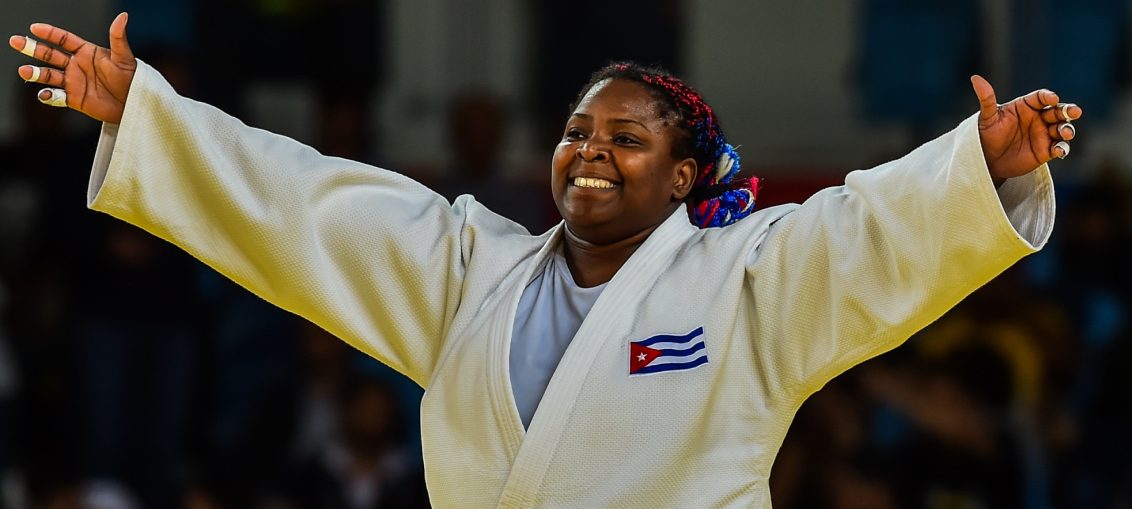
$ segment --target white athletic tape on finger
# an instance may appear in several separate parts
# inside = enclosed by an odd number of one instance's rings
[[[66,97],[67,98],[65,90],[54,88],[45,88],[40,91],[40,94],[45,91],[50,92],[51,96],[47,99],[38,98],[41,102],[50,106],[59,107],[67,107]]]
[[[1064,141],[1060,141],[1055,144],[1055,148],[1062,148],[1062,155],[1058,156],[1061,159],[1063,159],[1069,155],[1070,151],[1070,145]]]
[[[1075,127],[1072,123],[1068,122],[1065,122],[1059,126],[1059,131],[1063,131],[1065,128],[1069,128],[1072,134],[1072,136],[1075,136],[1076,132]]]
[[[32,74],[30,78],[25,81],[30,82],[37,82],[41,75],[41,68],[38,66],[31,66],[32,70]]]
[[[1063,103],[1061,106],[1061,110],[1063,118],[1067,122],[1071,120],[1069,112],[1070,103]]]
[[[24,47],[21,51],[21,53],[27,56],[35,58],[35,51],[37,47],[37,42],[29,37],[25,36],[25,43]]]

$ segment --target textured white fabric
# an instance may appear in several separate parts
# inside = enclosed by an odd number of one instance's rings
[[[518,303],[512,336],[509,363],[512,389],[521,421],[528,427],[556,367],[584,319],[603,290],[605,284],[587,288],[578,287],[570,272],[563,254],[560,248],[539,275],[524,290]]]
[[[767,476],[796,409],[811,393],[851,366],[893,348],[1017,260],[1045,244],[1055,211],[1048,167],[1004,183],[1001,203],[985,166],[974,116],[899,160],[846,176],[845,184],[818,192],[804,203],[764,209],[729,227],[701,230],[689,224],[683,207],[659,226],[607,284],[559,362],[529,427],[524,431],[511,390],[508,365],[512,329],[521,292],[561,243],[562,225],[537,238],[464,195],[451,203],[399,174],[323,155],[291,140],[249,127],[211,107],[180,97],[144,62],[135,75],[121,127],[107,126],[96,153],[88,204],[170,240],[257,294],[312,321],[427,387],[420,413],[426,473],[433,505],[446,507],[770,507]],[[709,362],[691,370],[629,376],[629,342],[664,334],[682,334],[701,326]]]

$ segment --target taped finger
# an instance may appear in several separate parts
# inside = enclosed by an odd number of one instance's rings
[[[56,88],[64,88],[65,73],[61,70],[50,67],[43,67],[37,66],[25,65],[18,68],[18,74],[25,82],[42,84],[49,87]]]
[[[47,105],[57,107],[67,107],[67,96],[64,90],[56,88],[44,88],[39,93],[38,97],[41,102]],[[45,98],[44,95],[45,92],[49,93],[49,96]]]
[[[1054,125],[1050,125],[1048,131],[1051,138],[1068,141],[1073,139],[1076,134],[1076,129],[1074,124],[1067,122]]]
[[[1070,146],[1067,142],[1063,141],[1059,141],[1053,146],[1052,151],[1054,156],[1060,159],[1063,159],[1069,155],[1070,151]]]
[[[35,58],[35,51],[37,47],[37,42],[33,39],[29,37],[25,36],[23,41],[25,41],[24,46],[20,51],[23,54],[30,57]]]

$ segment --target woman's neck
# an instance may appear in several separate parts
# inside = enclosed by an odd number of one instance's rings
[[[607,244],[594,244],[576,236],[567,225],[564,236],[564,252],[566,261],[574,280],[580,287],[587,288],[603,284],[609,281],[630,257],[659,225],[657,224],[621,240]]]

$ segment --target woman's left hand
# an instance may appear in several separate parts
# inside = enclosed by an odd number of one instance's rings
[[[1068,142],[1075,137],[1075,126],[1070,122],[1080,118],[1083,112],[1077,104],[1061,103],[1057,94],[1047,89],[1038,90],[1001,105],[997,104],[993,87],[980,75],[971,76],[972,85],[980,103],[978,123],[982,150],[992,178],[999,180],[1024,175],[1054,158],[1064,158],[1069,152]]]

